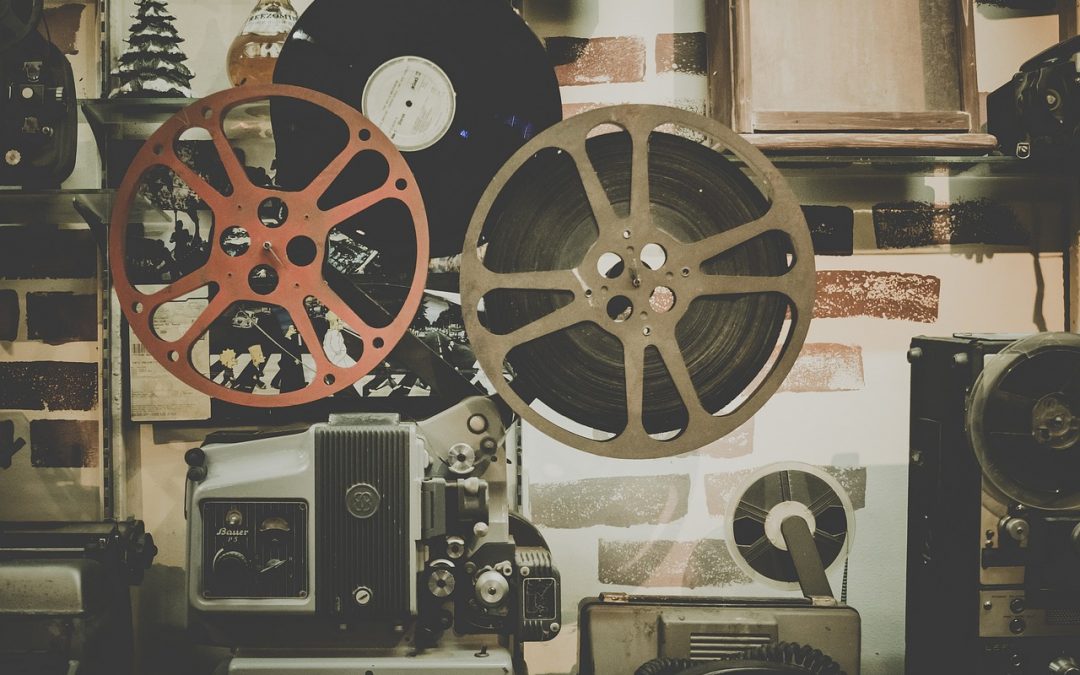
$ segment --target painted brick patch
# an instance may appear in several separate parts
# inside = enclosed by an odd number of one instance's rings
[[[598,525],[628,527],[633,525],[670,523],[683,517],[687,514],[690,477],[686,475],[595,478],[571,482],[533,485],[530,489],[531,516],[534,523],[551,528],[575,529]]]
[[[98,365],[93,363],[80,363],[41,361],[37,362],[16,362],[0,363],[0,409],[19,410],[90,410],[96,406],[98,399]]]
[[[854,391],[863,389],[865,385],[862,351],[860,346],[824,343],[811,343],[804,346],[791,371],[779,391],[801,393]]]
[[[65,55],[77,55],[79,51],[77,45],[77,37],[81,22],[81,17],[86,5],[75,3],[70,3],[57,7],[46,9],[44,13],[44,19],[38,26],[38,30],[43,36],[51,40]]]
[[[811,234],[816,255],[843,256],[849,256],[853,254],[854,231],[854,211],[848,207],[842,207],[809,205],[802,206]]]
[[[984,244],[989,245],[1027,245],[1031,239],[1031,233],[1020,222],[1016,215],[1007,205],[987,199],[979,199],[940,204],[922,202],[882,203],[873,208],[873,218],[878,247],[884,249],[912,248],[936,245]]]
[[[749,469],[725,473],[705,475],[706,501],[710,515],[725,516],[733,499],[737,496],[736,491],[743,488],[752,473]],[[867,472],[865,467],[829,467],[818,467],[826,473],[832,475],[847,493],[856,511],[866,507],[866,494]]]
[[[938,319],[941,287],[941,279],[933,276],[888,272],[846,271],[819,271],[817,277],[817,296],[814,313],[815,318],[873,317],[933,324]]]
[[[16,279],[47,278],[82,279],[95,277],[97,272],[97,246],[88,230],[55,230],[43,227],[0,227],[0,278]]]
[[[691,542],[663,540],[649,541],[621,541],[599,540],[598,575],[600,583],[628,586],[651,587],[682,587],[686,588],[715,587],[748,582],[750,578],[735,564],[724,540],[707,539]]]
[[[707,68],[707,37],[704,32],[691,33],[659,34],[656,39],[656,61],[658,73],[677,72],[705,75]]]
[[[50,344],[57,344],[73,341],[96,341],[98,337],[98,325],[97,298],[92,295],[78,295],[71,293],[28,293],[27,298],[27,332],[30,340],[41,340]]]
[[[555,69],[559,84],[563,86],[574,86],[609,83],[641,82],[645,75],[645,42],[639,37],[600,37],[594,38],[562,37],[551,37],[545,40],[550,60]]]
[[[56,420],[31,420],[30,425],[31,449],[31,461],[33,466],[44,468],[92,468],[98,465],[99,450],[97,421]]]
[[[17,292],[13,290],[0,290],[0,341],[13,341],[17,339],[20,320],[20,313],[19,298]]]
[[[754,448],[755,418],[752,418],[743,425],[722,438],[698,450],[694,454],[704,456],[722,458],[729,458],[745,456],[751,454]]]

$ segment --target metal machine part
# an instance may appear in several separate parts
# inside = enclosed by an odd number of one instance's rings
[[[786,642],[808,645],[833,659],[847,675],[858,675],[860,664],[861,620],[853,608],[816,606],[808,599],[721,599],[608,594],[581,603],[581,634],[580,675],[604,675],[610,673],[631,673],[640,665],[656,658],[685,659],[699,663],[738,658],[755,649]]]
[[[320,400],[348,387],[382,363],[407,330],[420,305],[427,275],[428,235],[424,203],[408,165],[393,143],[354,108],[328,95],[294,86],[266,85],[224,91],[197,102],[172,117],[157,130],[136,155],[117,194],[110,231],[113,282],[124,313],[141,343],[170,374],[206,394],[226,402],[255,407],[293,406]],[[270,100],[299,100],[342,122],[347,131],[340,153],[302,190],[290,192],[254,185],[226,134],[223,120],[237,106]],[[193,361],[193,346],[204,337],[213,321],[235,310],[237,303],[254,303],[286,311],[309,354],[314,372],[304,376],[307,385],[271,396],[232,389],[209,378]],[[384,200],[396,200],[408,211],[415,240],[415,255],[401,274],[406,292],[398,312],[390,317],[359,315],[325,279],[331,234],[338,226]],[[213,213],[214,227],[207,239],[209,255],[203,265],[155,291],[142,290],[127,268],[129,234],[136,220],[142,181],[151,170],[165,168],[182,180]],[[378,156],[387,168],[385,180],[373,190],[331,207],[322,201],[351,162],[359,156]],[[210,136],[230,188],[221,191],[177,155],[177,142],[192,129]],[[210,298],[205,310],[176,339],[168,340],[157,332],[154,315],[165,304],[207,287]],[[355,358],[326,352],[311,313],[316,306],[341,321],[362,344]],[[243,230],[245,245],[238,245],[227,238],[231,230]],[[298,353],[296,367],[311,368]],[[302,223],[302,230],[289,225]]]
[[[719,123],[684,111],[652,106],[619,106],[581,114],[538,135],[503,167],[482,197],[466,236],[461,268],[464,320],[481,365],[502,398],[522,418],[558,441],[593,454],[623,458],[663,457],[697,449],[742,425],[777,389],[795,361],[807,333],[815,290],[813,250],[806,221],[790,188],[762,154]],[[706,137],[713,145],[705,146],[658,130],[669,124]],[[626,132],[588,138],[595,129],[611,124]],[[722,154],[727,151],[745,164],[757,185]],[[543,180],[530,180],[530,162],[539,158]],[[696,167],[694,175],[672,179],[666,174],[691,166]],[[517,377],[510,383],[502,376],[507,362]],[[555,359],[534,358],[547,347]],[[707,192],[709,204],[693,201]]]
[[[376,672],[396,672],[393,659],[418,649],[438,648],[438,654],[516,649],[524,642],[550,639],[559,632],[559,578],[544,540],[532,525],[515,515],[517,462],[507,463],[504,426],[498,407],[487,398],[471,398],[424,422],[406,422],[393,415],[343,415],[302,432],[221,443],[211,436],[201,448],[189,452],[189,600],[214,641],[240,648],[244,657],[232,660],[228,672],[243,672],[272,651],[333,645],[365,654],[346,663],[327,656],[312,672],[338,672],[373,655],[388,659]],[[465,445],[479,459],[467,476],[454,469],[447,451]]]
[[[48,673],[88,675],[127,675],[133,673],[133,637],[129,586],[140,584],[158,549],[140,521],[77,523],[0,523],[0,673]]]
[[[909,353],[912,369],[907,624],[907,672],[973,670],[990,675],[1042,675],[1080,656],[1080,581],[1075,573],[1080,563],[1076,540],[1080,511],[1074,510],[1077,497],[1070,421],[1077,411],[1080,338],[1070,334],[1045,334],[1032,337],[959,335],[949,338],[915,338]]]

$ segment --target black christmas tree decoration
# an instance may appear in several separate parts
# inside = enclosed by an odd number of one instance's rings
[[[188,58],[178,45],[184,40],[179,36],[174,25],[175,17],[169,14],[164,0],[134,0],[138,9],[129,32],[128,45],[111,74],[118,79],[118,84],[110,93],[109,98],[191,98],[190,82],[195,76],[184,63]]]

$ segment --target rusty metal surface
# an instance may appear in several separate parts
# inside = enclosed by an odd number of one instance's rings
[[[467,233],[463,252],[461,286],[464,321],[481,366],[499,393],[517,414],[551,437],[570,446],[602,456],[642,459],[671,456],[701,448],[741,426],[775,393],[793,365],[804,342],[811,318],[815,289],[815,262],[810,234],[798,201],[776,168],[761,153],[720,123],[685,111],[657,106],[631,105],[596,110],[575,117],[539,135],[517,153],[496,176],[482,198]],[[481,241],[489,216],[504,186],[537,152],[552,147],[567,153],[575,162],[600,234],[577,268],[557,271],[497,273],[483,265]],[[593,322],[622,342],[629,424],[611,439],[601,440],[570,431],[530,406],[502,376],[504,359],[513,348],[583,322]],[[653,131],[669,123],[704,135],[717,151],[727,151],[743,162],[772,205],[762,218],[696,242],[684,243],[655,227],[650,214],[649,139]],[[779,293],[790,301],[791,322],[777,360],[740,405],[723,415],[703,407],[675,337],[676,328],[693,298],[731,295]],[[569,304],[508,334],[498,335],[484,328],[477,311],[481,298],[496,289],[552,290],[574,294]],[[627,217],[617,215],[585,150],[588,134],[604,124],[614,124],[628,132],[632,142],[630,206]],[[657,349],[689,413],[689,424],[676,436],[663,441],[648,435],[643,423],[645,349],[651,346]],[[790,238],[793,260],[789,270],[781,276],[723,276],[702,274],[701,264],[769,232],[783,232]],[[610,251],[627,252],[635,272],[612,280],[599,272],[599,257]],[[641,313],[641,320],[611,321],[606,304],[615,294],[629,298],[635,307],[652,309]],[[658,271],[636,263],[644,246],[658,242],[667,252],[667,263]],[[657,287],[669,288],[680,301],[672,307],[658,306],[651,295]]]
[[[421,302],[427,274],[428,232],[424,203],[408,165],[393,143],[354,108],[330,96],[295,86],[267,85],[226,90],[197,102],[173,116],[155,132],[137,154],[119,190],[112,214],[109,245],[115,289],[129,323],[140,341],[167,371],[192,387],[222,401],[256,407],[293,406],[323,399],[353,384],[384,360],[407,330]],[[410,211],[416,238],[416,261],[404,307],[385,328],[377,328],[366,322],[328,286],[323,274],[329,232],[337,225],[381,201],[390,198],[400,200]],[[343,120],[349,128],[348,144],[304,190],[291,193],[253,185],[230,145],[221,121],[236,106],[273,97],[297,98],[322,107]],[[193,367],[191,349],[215,319],[243,300],[273,305],[286,309],[314,359],[317,373],[305,388],[272,396],[236,391],[213,382]],[[215,230],[207,263],[151,295],[139,292],[130,280],[123,263],[129,223],[141,179],[156,165],[170,169],[199,195],[214,213]],[[389,164],[389,176],[381,187],[328,210],[320,209],[317,202],[352,159],[363,150],[376,150]],[[363,339],[363,353],[354,366],[334,365],[324,352],[304,303],[313,296]],[[208,131],[233,188],[230,194],[222,194],[175,155],[175,143],[183,133],[196,127]],[[179,340],[167,341],[156,335],[151,322],[155,309],[212,283],[218,288],[204,311]],[[266,227],[257,214],[260,203],[272,196],[284,200],[290,215],[284,226]],[[246,228],[251,240],[246,253],[233,257],[223,250],[219,234],[232,225]],[[307,265],[293,264],[285,253],[289,242],[302,235],[315,241],[317,256]],[[258,266],[271,266],[279,278],[276,288],[268,294],[256,294],[247,283],[249,273]]]

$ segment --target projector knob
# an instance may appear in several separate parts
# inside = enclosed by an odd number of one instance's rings
[[[222,589],[231,588],[237,590],[247,584],[250,579],[252,568],[249,561],[242,552],[235,550],[220,549],[216,554],[213,560],[212,566],[217,588]]]
[[[1049,672],[1055,675],[1080,675],[1080,666],[1074,658],[1062,656],[1056,659],[1050,663]]]

